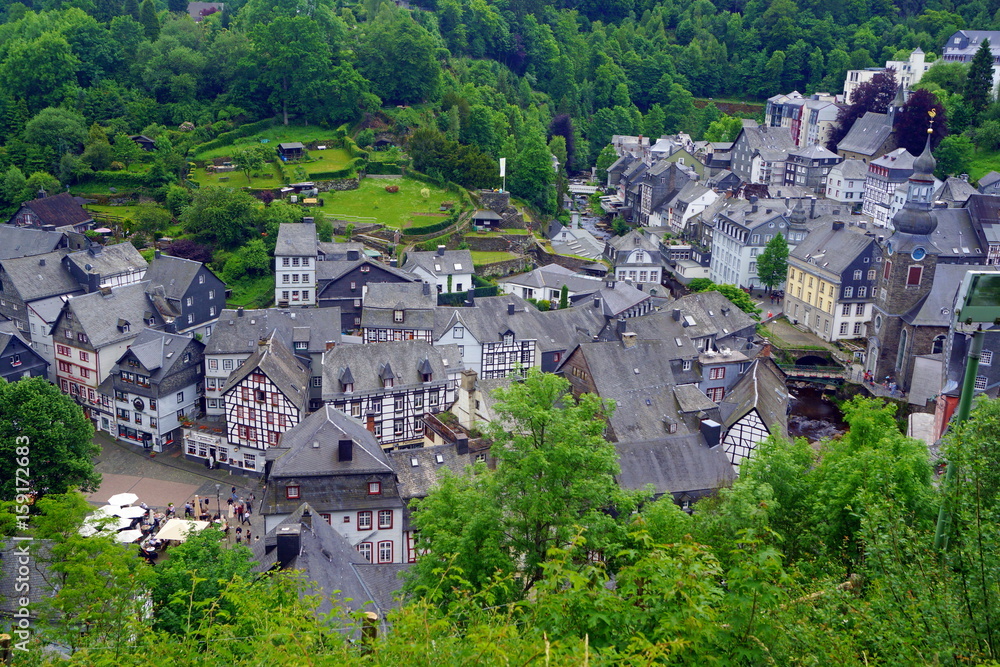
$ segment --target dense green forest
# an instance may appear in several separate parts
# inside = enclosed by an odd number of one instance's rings
[[[49,566],[56,595],[35,602],[40,616],[24,651],[15,651],[15,664],[126,665],[498,665],[916,665],[997,664],[1000,551],[996,523],[1000,509],[1000,477],[995,466],[1000,438],[1000,401],[983,400],[965,423],[954,425],[941,453],[961,471],[945,489],[936,483],[925,445],[900,433],[894,406],[863,397],[843,404],[849,432],[818,445],[771,438],[742,467],[738,481],[686,514],[668,497],[654,501],[649,492],[624,492],[615,485],[616,449],[600,435],[610,407],[592,395],[571,399],[565,379],[534,372],[498,395],[499,421],[489,426],[497,470],[482,466],[448,478],[417,507],[418,547],[430,549],[410,572],[405,600],[376,639],[361,633],[361,614],[315,615],[320,599],[296,573],[255,574],[246,547],[225,548],[221,533],[208,530],[171,549],[169,559],[152,568],[107,537],[80,537],[77,528],[90,507],[80,494],[50,494],[38,500],[31,520],[35,557]],[[953,512],[944,549],[934,548],[935,518],[946,498]],[[41,650],[46,641],[73,649],[66,659]],[[15,529],[9,515],[0,511],[0,535]]]
[[[415,166],[445,177],[475,172],[474,185],[495,185],[487,165],[503,154],[512,162],[510,188],[545,212],[554,208],[554,189],[543,167],[551,149],[571,170],[590,167],[613,133],[656,135],[684,130],[699,136],[721,115],[713,103],[697,109],[694,97],[756,99],[791,90],[840,92],[846,69],[878,65],[920,46],[933,58],[951,32],[960,27],[1000,28],[997,2],[792,1],[662,2],[643,0],[532,2],[525,0],[427,0],[418,8],[403,11],[387,0],[286,2],[235,0],[197,25],[186,14],[182,0],[39,0],[33,5],[4,1],[0,7],[0,196],[8,209],[36,191],[84,183],[99,173],[104,183],[158,187],[181,177],[189,149],[239,125],[268,118],[333,127],[365,121],[406,138],[416,127],[425,130]],[[158,140],[156,155],[138,156],[118,139],[141,132]],[[141,179],[128,174],[132,163],[140,165]],[[152,191],[162,202],[166,192]]]

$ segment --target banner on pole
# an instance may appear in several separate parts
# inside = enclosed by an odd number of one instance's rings
[[[500,169],[500,175],[501,177],[505,177],[506,165],[506,158],[501,158],[499,159]]]

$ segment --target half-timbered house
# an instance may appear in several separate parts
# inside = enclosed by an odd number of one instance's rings
[[[264,455],[266,450],[277,445],[280,435],[299,423],[305,415],[308,401],[309,370],[307,364],[296,358],[275,333],[257,342],[257,350],[237,369],[229,377],[222,391],[226,417],[228,446],[225,451],[217,452],[217,461],[234,459],[242,469],[252,472],[262,472],[264,468]],[[200,452],[193,454],[188,450],[189,457],[201,458]]]
[[[323,401],[358,419],[363,419],[384,448],[419,446],[423,437],[423,417],[426,412],[437,413],[448,409],[455,399],[455,391],[462,368],[457,346],[435,346],[423,341],[399,341],[401,342],[338,346],[326,352],[323,359]]]
[[[719,405],[723,415],[724,434],[722,444],[727,457],[737,472],[742,461],[751,457],[761,442],[772,434],[787,438],[787,412],[789,397],[784,374],[769,356],[756,359],[735,385],[727,398]]]
[[[134,284],[143,280],[149,264],[129,241],[105,247],[98,244],[92,244],[88,249],[67,254],[63,259],[63,265],[76,282],[90,293],[101,288]]]
[[[369,284],[364,300],[361,324],[365,343],[414,340],[429,342],[433,341],[435,310],[437,305],[437,295],[429,283],[399,284]]]
[[[258,348],[258,343],[273,332],[300,361],[308,363],[310,368],[309,391],[309,410],[317,409],[322,404],[322,355],[326,349],[340,343],[340,314],[337,308],[315,309],[264,309],[246,310],[239,308],[222,311],[212,336],[208,339],[205,353],[206,413],[209,417],[221,417],[225,412],[225,402],[221,394],[231,373],[242,365]]]
[[[108,430],[120,440],[141,445],[145,448],[160,452],[164,447],[180,440],[181,421],[192,418],[199,412],[203,386],[202,367],[204,344],[190,335],[181,335],[147,329],[139,334],[118,361],[108,377],[99,388],[103,403],[113,405],[113,422]]]
[[[366,298],[369,285],[380,283],[402,284],[419,282],[419,278],[405,271],[365,257],[362,248],[349,246],[360,244],[342,244],[320,243],[321,260],[317,265],[318,306],[323,307],[339,307],[341,313],[342,331],[347,332],[361,329],[362,323],[362,308]],[[333,246],[348,246],[342,254]]]
[[[320,515],[313,520],[323,520],[347,539],[371,563],[406,563],[410,539],[404,528],[404,504],[399,495],[395,473],[385,453],[361,421],[352,418],[328,404],[283,434],[279,448],[272,452],[276,457],[268,477],[268,486],[261,503],[261,512],[265,520],[265,531],[269,530],[291,515],[302,502],[307,502]]]

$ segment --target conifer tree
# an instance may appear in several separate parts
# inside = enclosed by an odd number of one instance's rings
[[[992,83],[993,79],[992,56],[989,39],[984,39],[980,47],[972,59],[965,84],[965,97],[971,108],[975,121],[988,105],[992,97]]]

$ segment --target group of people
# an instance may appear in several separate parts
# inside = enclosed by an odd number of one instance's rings
[[[903,395],[899,388],[897,383],[889,376],[886,376],[881,383],[877,382],[873,372],[868,370],[865,370],[862,377],[864,384],[873,387],[879,384],[884,389],[889,391],[891,397],[902,397]]]
[[[242,497],[238,495],[236,487],[232,486],[231,497],[227,500],[228,510],[228,515],[230,519],[238,519],[240,524],[250,523],[253,510],[253,505],[255,501],[255,494],[251,493],[246,497]]]

